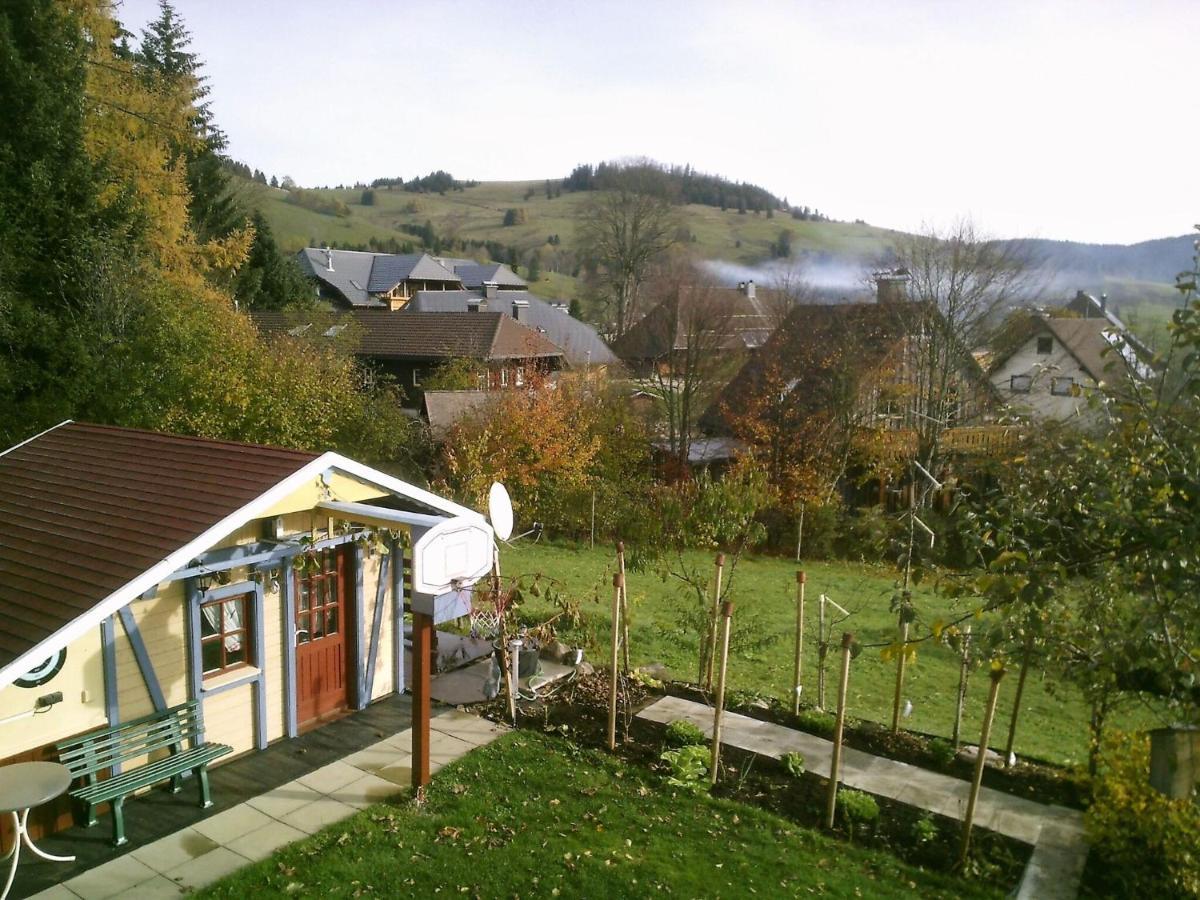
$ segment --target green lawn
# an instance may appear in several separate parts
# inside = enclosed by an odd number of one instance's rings
[[[702,797],[672,795],[654,776],[592,751],[581,751],[560,739],[524,732],[508,735],[452,764],[434,778],[421,811],[408,802],[378,805],[229,877],[197,895],[202,897],[327,896],[429,897],[435,895],[481,897],[622,897],[664,894],[679,897],[783,896],[968,898],[1001,897],[1004,891],[908,866],[888,854],[842,843],[750,806]]]
[[[782,558],[744,558],[733,577],[731,597],[736,605],[734,624],[750,632],[746,637],[777,635],[775,644],[730,656],[730,687],[787,699],[791,688],[795,609],[795,564]],[[854,614],[834,632],[835,644],[842,630],[853,631],[862,645],[885,644],[895,639],[896,621],[888,606],[896,585],[894,573],[881,567],[844,563],[808,563],[803,698],[815,703],[817,659],[815,646],[819,595],[823,592]],[[585,645],[593,662],[607,660],[609,610],[615,553],[607,549],[574,549],[562,546],[522,544],[503,553],[504,574],[539,573],[561,580],[573,595],[600,600],[583,604],[586,622],[580,631],[563,637]],[[631,604],[631,657],[635,664],[664,662],[678,678],[696,679],[697,636],[679,631],[678,588],[654,573],[629,573],[627,582]],[[1027,681],[1015,751],[1062,764],[1079,764],[1086,760],[1088,712],[1076,692],[1066,687],[1050,693],[1041,673],[1031,673]],[[912,701],[913,711],[904,726],[920,731],[948,736],[952,730],[959,664],[955,653],[928,640],[919,646],[917,663],[908,667],[904,696]],[[855,717],[890,723],[896,663],[882,661],[879,648],[866,647],[852,665],[847,711]],[[914,634],[926,634],[930,622],[967,611],[929,590],[915,591],[922,626]],[[988,678],[976,669],[970,682],[964,735],[978,738]],[[1015,671],[1004,682],[990,745],[1004,748],[1017,679]],[[1126,726],[1147,724],[1149,715],[1139,709],[1117,719]],[[829,671],[828,703],[834,703],[837,673],[835,661]],[[538,598],[528,598],[526,612],[535,616],[543,608]],[[693,560],[708,566],[712,556],[695,554]],[[976,630],[986,627],[986,620],[973,622]]]

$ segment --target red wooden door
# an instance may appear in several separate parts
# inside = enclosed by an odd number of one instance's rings
[[[318,552],[315,564],[310,562],[303,572],[297,571],[295,590],[296,616],[296,664],[297,720],[302,725],[347,707],[349,683],[346,634],[351,626],[347,614],[350,608],[346,586],[347,567],[345,552],[337,550],[326,550]]]

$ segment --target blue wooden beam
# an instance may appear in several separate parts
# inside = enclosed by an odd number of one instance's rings
[[[200,625],[202,594],[195,578],[189,578],[185,583],[185,591],[187,599],[186,619],[187,625],[187,645],[189,684],[189,700],[201,700],[202,676],[202,663],[200,645],[201,625]],[[204,742],[203,723],[203,707],[201,703],[199,721],[200,727],[196,743]]]
[[[120,723],[117,687],[117,670],[115,640],[115,623],[113,617],[110,616],[101,621],[101,643],[104,690],[104,702],[106,715],[110,727],[115,727]],[[120,771],[120,763],[113,765],[113,773],[117,775]]]
[[[354,708],[360,710],[366,707],[368,703],[365,681],[365,654],[364,650],[365,610],[363,563],[364,552],[361,544],[354,543],[352,556],[354,573],[354,621],[353,648],[355,667],[357,674],[356,696],[354,700]]]
[[[198,557],[187,566],[178,570],[166,577],[164,581],[174,581],[246,566],[269,567],[280,565],[284,560],[308,551],[334,548],[355,540],[361,533],[350,533],[322,539],[309,546],[303,546],[297,542],[277,543],[260,541],[249,544],[213,550]]]
[[[393,653],[393,682],[395,693],[400,694],[405,690],[404,677],[404,641],[403,620],[404,560],[399,542],[393,539],[390,543],[390,557],[393,561],[391,569]]]
[[[284,707],[284,725],[286,737],[293,738],[298,735],[298,707],[297,702],[295,589],[294,562],[292,557],[283,559],[281,583],[282,630],[281,640],[283,653]]]
[[[370,702],[374,694],[373,690],[378,651],[381,635],[384,607],[387,601],[388,591],[388,582],[390,567],[390,555],[383,555],[380,561],[370,643],[368,650],[366,674],[366,703]]]
[[[126,636],[136,661],[155,712],[165,711],[168,707],[151,659],[141,635],[140,630],[129,606],[125,606],[118,611]]]
[[[254,604],[255,662],[259,672],[255,689],[256,699],[256,745],[259,750],[265,750],[268,745],[267,692],[264,608],[264,590],[261,582],[254,582]]]

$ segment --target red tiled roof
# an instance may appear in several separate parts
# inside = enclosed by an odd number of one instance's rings
[[[139,575],[316,458],[316,454],[272,447],[192,438],[115,427],[68,422],[0,455],[0,517],[7,523],[0,533],[0,667],[6,666]]]

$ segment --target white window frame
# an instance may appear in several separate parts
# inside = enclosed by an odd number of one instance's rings
[[[509,382],[508,373],[508,369],[506,366],[500,368],[500,386],[503,388],[507,387]]]
[[[421,380],[418,368],[414,367],[412,371],[412,386],[417,387],[421,387]]]
[[[517,366],[514,373],[514,383],[516,387],[523,387],[525,383],[525,375],[523,366]]]

